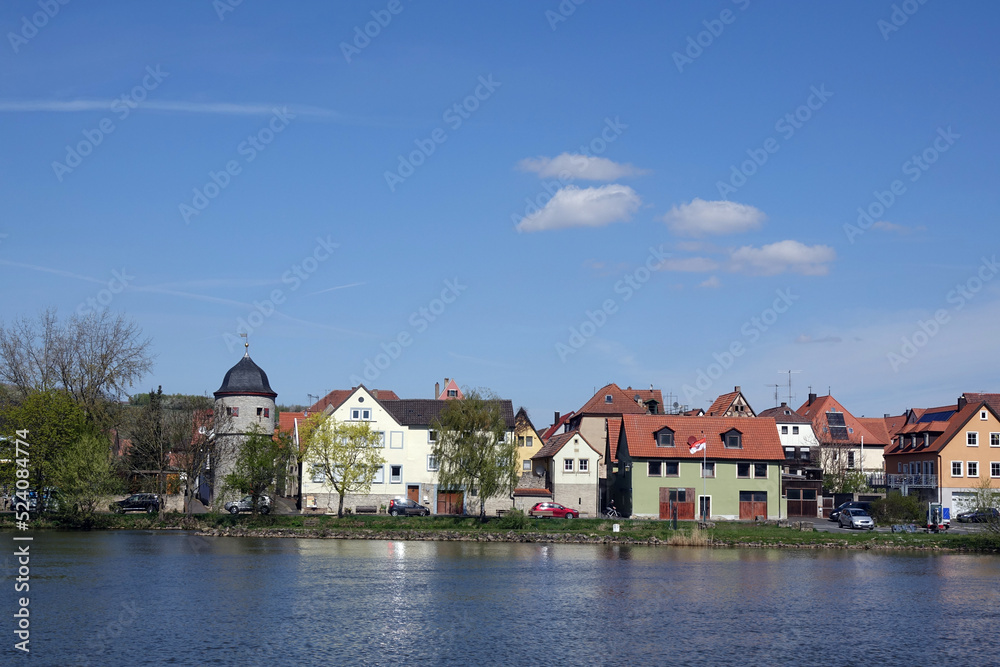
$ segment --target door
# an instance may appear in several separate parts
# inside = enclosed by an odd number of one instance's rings
[[[767,493],[763,491],[739,491],[739,504],[740,520],[754,520],[758,516],[767,517]]]
[[[413,501],[418,504],[420,504],[420,500],[419,485],[407,485],[407,498]]]
[[[787,503],[789,516],[816,518],[817,514],[817,494],[815,489],[787,489]]]
[[[463,513],[463,492],[459,491],[438,491],[437,514],[459,514]]]
[[[661,487],[659,491],[659,518],[663,520],[671,520],[674,516],[674,511],[676,508],[676,519],[681,520],[695,520],[695,506],[694,489]]]

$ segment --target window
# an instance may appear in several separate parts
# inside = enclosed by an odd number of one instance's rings
[[[725,448],[742,448],[741,436],[740,432],[734,430],[729,432],[725,434]]]
[[[453,389],[449,389],[447,392],[447,396],[450,398],[457,398],[458,394],[457,390]]]
[[[738,462],[737,465],[737,478],[750,478],[751,474],[750,463]]]
[[[1000,433],[994,432],[990,432],[990,447],[1000,447]]]
[[[967,477],[978,477],[978,461],[967,461]]]
[[[792,429],[792,434],[794,435],[798,435],[799,433],[799,426],[793,426]]]
[[[754,478],[768,478],[768,468],[767,464],[761,463],[755,463],[754,466]]]
[[[699,517],[710,517],[711,515],[710,509],[711,509],[711,496],[699,496]]]
[[[564,472],[574,472],[574,459],[564,459]]]
[[[607,394],[606,396],[605,394],[605,403],[610,405],[613,401],[613,397],[611,394]]]
[[[669,477],[679,477],[679,463],[675,461],[669,461],[663,463],[663,472],[664,476]]]
[[[971,432],[967,432],[967,446],[978,446],[978,432],[973,432],[969,431]]]
[[[851,451],[847,453],[847,465],[848,469],[855,469],[855,452]]]
[[[262,416],[263,412],[263,408],[262,407],[258,407],[257,410],[257,415],[258,417]]]
[[[533,436],[526,436],[525,441],[525,446],[529,448],[533,446]]]
[[[686,493],[686,489],[682,488],[677,489],[669,489],[668,494],[668,500],[671,502],[677,502],[682,503],[687,502]]]
[[[437,440],[437,435],[438,435],[436,430],[429,430],[428,433],[428,438],[430,442],[436,442]]]
[[[385,446],[385,431],[376,432],[378,437],[374,446],[381,448]]]
[[[983,409],[980,413],[980,420],[986,421],[988,418],[987,411]]]
[[[656,462],[652,461],[647,463],[648,476],[653,477],[660,477],[662,474],[662,462]]]
[[[390,448],[395,449],[399,449],[403,448],[403,440],[404,436],[403,432],[390,432]]]
[[[531,462],[529,459],[525,459],[522,464],[522,468],[523,472],[530,472],[531,470]]]
[[[320,484],[325,483],[325,474],[320,466],[313,466],[311,479],[313,483],[318,483]]]
[[[991,477],[995,478],[1000,477],[1000,462],[991,462]]]
[[[899,462],[897,464],[897,473],[902,473],[902,464],[903,463]]]
[[[674,433],[669,430],[662,430],[657,435],[657,447],[674,447]]]
[[[702,462],[702,478],[715,478],[715,462]]]
[[[799,452],[799,456],[801,460],[806,461],[810,461],[810,450],[807,448],[800,448]]]
[[[524,447],[525,445],[525,440],[524,436],[518,436],[517,438],[518,446],[520,447]]]
[[[227,407],[227,414],[228,416],[237,417],[239,416],[239,407],[237,406],[235,407]]]
[[[951,477],[962,477],[962,461],[951,461]]]
[[[362,420],[367,421],[371,420],[371,409],[367,408],[351,408],[351,420]]]
[[[589,459],[579,459],[578,464],[578,468],[579,472],[589,472]]]
[[[795,447],[785,447],[785,460],[791,460],[795,458]]]
[[[390,483],[401,483],[402,479],[402,465],[390,465]]]
[[[432,455],[427,455],[427,471],[439,471],[439,465],[436,457]],[[528,468],[530,471],[530,462],[526,461],[525,463],[528,463]]]
[[[790,432],[787,425],[783,425],[782,427],[781,425],[781,434],[786,435]]]

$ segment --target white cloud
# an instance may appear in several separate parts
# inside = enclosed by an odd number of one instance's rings
[[[766,216],[763,212],[752,206],[729,201],[706,201],[696,197],[688,204],[673,207],[663,218],[672,232],[684,236],[720,235],[742,232],[759,228]]]
[[[698,285],[698,287],[707,288],[718,288],[722,286],[721,281],[717,277],[713,275]]]
[[[687,258],[671,258],[663,260],[659,266],[660,270],[688,272],[706,272],[715,270],[720,267],[717,261],[709,258],[701,257],[691,257]]]
[[[554,158],[543,157],[522,159],[517,165],[522,171],[538,173],[540,178],[556,177],[562,179],[569,178],[600,181],[612,181],[625,177],[648,173],[629,164],[620,164],[605,158],[588,156],[580,154],[563,153]]]
[[[523,218],[517,225],[518,232],[529,232],[577,227],[601,227],[612,223],[628,221],[641,204],[640,196],[630,187],[614,184],[591,188],[579,188],[575,186],[568,186],[558,191],[542,209]]]
[[[757,275],[773,275],[789,272],[805,275],[826,275],[829,270],[828,264],[836,258],[836,252],[829,246],[822,245],[808,246],[793,240],[785,240],[757,248],[752,246],[744,246],[732,252],[730,256],[731,265],[729,269],[735,272]]]

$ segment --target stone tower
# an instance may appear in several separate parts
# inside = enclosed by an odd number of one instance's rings
[[[237,454],[242,443],[255,426],[265,435],[273,435],[275,428],[275,399],[277,395],[271,388],[266,373],[254,363],[247,352],[242,359],[226,373],[221,386],[214,394],[215,399],[214,408],[216,417],[215,460],[213,466],[214,485],[216,490],[221,488],[225,477],[233,468]]]

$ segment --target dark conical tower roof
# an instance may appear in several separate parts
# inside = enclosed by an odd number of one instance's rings
[[[252,361],[247,353],[243,358],[227,372],[221,386],[214,394],[216,398],[224,396],[243,395],[262,395],[273,399],[278,395],[270,387],[266,373]]]

